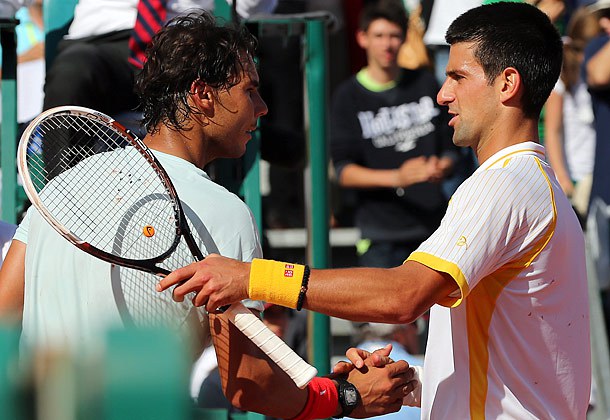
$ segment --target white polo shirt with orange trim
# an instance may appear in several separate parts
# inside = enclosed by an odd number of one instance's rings
[[[526,142],[503,149],[484,162],[458,189],[452,198],[445,216],[438,230],[408,258],[438,271],[448,273],[454,278],[459,288],[454,295],[432,308],[424,369],[422,404],[422,418],[441,419],[585,419],[590,393],[591,371],[588,299],[584,239],[579,223],[552,170],[544,160],[544,148],[537,143]]]

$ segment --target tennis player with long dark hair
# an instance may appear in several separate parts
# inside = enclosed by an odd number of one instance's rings
[[[217,252],[246,262],[262,255],[251,212],[241,200],[210,180],[203,168],[216,158],[237,158],[242,156],[260,117],[266,114],[267,108],[258,91],[258,75],[253,59],[257,41],[243,28],[219,26],[209,14],[202,12],[174,19],[157,34],[148,53],[148,60],[138,77],[137,89],[143,103],[147,135],[144,141],[171,179],[199,247],[206,253]],[[84,352],[96,347],[105,330],[119,326],[166,324],[186,331],[187,336],[198,335],[206,315],[188,303],[175,303],[169,293],[157,295],[154,286],[158,279],[154,275],[109,264],[80,251],[54,230],[33,206],[21,223],[0,275],[0,315],[14,315],[23,321],[22,345],[26,347],[63,348]],[[383,367],[372,367],[364,372],[353,370],[342,379],[315,378],[306,389],[299,389],[290,378],[220,314],[209,317],[226,394],[235,406],[281,418],[324,418],[353,410],[352,415],[362,417],[398,410],[412,374],[406,362],[391,363]],[[163,263],[167,269],[174,269],[193,261],[192,253],[184,246],[176,249]],[[129,199],[118,190],[113,200]],[[342,397],[347,392],[359,397],[349,401]],[[143,229],[142,234],[153,236],[155,230]],[[66,156],[66,165],[73,165],[72,157]],[[97,194],[94,184],[88,193]],[[110,174],[99,172],[100,180]],[[258,302],[250,302],[256,311]],[[125,240],[119,235],[117,244]],[[30,153],[40,152],[33,147]]]
[[[538,120],[543,106],[559,76],[562,62],[562,42],[556,29],[542,10],[525,3],[499,2],[470,9],[451,23],[446,36],[450,49],[445,81],[437,96],[437,103],[448,107],[455,145],[472,148],[481,166],[454,193],[440,227],[399,266],[388,269],[370,268],[312,270],[309,278],[286,279],[274,274],[279,262],[256,259],[250,264],[212,256],[172,273],[161,281],[159,290],[180,283],[173,293],[179,301],[185,292],[198,292],[197,300],[213,309],[248,296],[291,307],[301,306],[333,316],[355,320],[394,323],[409,323],[431,308],[429,333],[421,384],[422,418],[438,419],[527,418],[585,419],[590,397],[591,360],[588,293],[584,238],[578,219],[546,159],[544,147],[538,143]]]

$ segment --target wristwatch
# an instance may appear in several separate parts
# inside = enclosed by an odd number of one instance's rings
[[[356,387],[351,383],[346,380],[338,378],[333,378],[338,384],[338,399],[340,404],[342,408],[342,411],[340,415],[333,417],[338,419],[349,415],[354,409],[358,404],[361,398],[359,393]]]

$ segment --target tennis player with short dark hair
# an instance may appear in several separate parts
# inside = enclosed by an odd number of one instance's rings
[[[282,263],[256,259],[250,264],[215,256],[178,270],[161,281],[159,290],[185,280],[173,293],[179,301],[187,290],[198,292],[197,301],[211,309],[248,297],[294,307],[301,305],[309,309],[352,320],[397,323],[411,322],[431,307],[430,329],[421,383],[422,419],[536,418],[584,419],[589,405],[591,374],[588,293],[584,241],[579,222],[549,165],[545,161],[544,149],[538,142],[538,120],[541,109],[558,78],[562,61],[562,43],[558,32],[543,12],[526,3],[501,2],[470,9],[450,25],[446,37],[451,49],[444,82],[436,101],[449,108],[454,144],[472,148],[481,166],[455,192],[439,228],[400,266],[388,269],[363,268],[311,271],[310,279],[289,279],[274,271]],[[351,358],[359,364],[363,361],[354,350]]]
[[[169,175],[181,199],[198,246],[202,249],[245,261],[261,256],[261,248],[251,212],[240,199],[212,181],[202,168],[216,158],[237,158],[243,155],[259,118],[267,113],[267,108],[258,91],[258,75],[253,59],[257,42],[243,27],[219,26],[211,15],[201,12],[173,19],[156,35],[148,52],[148,60],[138,77],[137,90],[142,99],[148,134],[144,140]],[[22,318],[22,346],[43,349],[67,348],[80,353],[96,348],[107,329],[130,325],[168,325],[185,329],[188,336],[200,333],[207,314],[189,304],[178,304],[172,300],[171,293],[159,294],[155,292],[156,277],[139,271],[113,266],[80,251],[56,233],[32,207],[19,228],[0,274],[0,315]],[[412,374],[406,362],[390,363],[384,367],[351,372],[343,377],[359,398],[348,404],[339,404],[339,381],[326,378],[315,378],[308,389],[299,389],[288,376],[235,328],[229,325],[223,315],[210,315],[210,326],[215,340],[224,389],[233,405],[249,411],[258,411],[275,417],[307,419],[341,414],[353,409],[352,415],[367,416],[398,410]],[[194,260],[186,247],[179,247],[164,263],[169,268],[177,268]],[[262,302],[250,302],[254,310],[262,309]]]

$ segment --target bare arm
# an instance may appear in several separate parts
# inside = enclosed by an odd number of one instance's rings
[[[241,333],[237,328],[230,324],[224,315],[218,315],[210,314],[210,329],[214,341],[224,392],[232,405],[245,410],[259,412],[276,418],[293,418],[301,412],[307,399],[307,391],[298,388],[287,375],[279,367],[269,360],[265,354]]]
[[[24,300],[25,259],[26,244],[17,240],[13,240],[5,259],[0,270],[0,317],[9,322],[20,322],[22,317]]]
[[[587,84],[592,88],[596,89],[610,87],[610,42],[607,42],[599,51],[589,59],[586,66],[587,80]],[[610,18],[604,17],[599,20],[600,27],[610,36]]]
[[[291,418],[297,416],[304,408],[309,390],[297,388],[287,375],[272,362],[250,341],[222,315],[210,314],[210,328],[213,336],[224,392],[233,406],[249,411],[253,411],[279,418]],[[383,366],[371,358],[363,369],[349,371],[348,378],[360,391],[362,402],[351,415],[355,417],[367,417],[396,411],[400,408],[404,394],[410,392],[415,385],[412,381],[413,373],[406,362],[402,361]],[[338,404],[334,415],[340,414],[340,408]]]
[[[339,179],[339,184],[344,187],[357,188],[388,188],[407,187],[417,183],[429,181],[433,173],[434,169],[428,163],[426,158],[422,156],[405,161],[399,168],[393,169],[372,169],[356,164],[348,164],[341,172]]]
[[[587,84],[593,88],[602,88],[610,86],[610,42],[607,42],[587,63],[586,69],[587,73]]]
[[[448,274],[438,272],[416,262],[408,261],[401,266],[389,269],[371,268],[358,268],[327,270],[312,270],[304,305],[308,309],[341,318],[357,321],[366,321],[392,323],[409,323],[415,320],[433,305],[458,288],[455,282]]]
[[[433,305],[457,289],[457,285],[449,275],[431,269],[417,262],[408,261],[401,266],[389,269],[373,268],[352,268],[346,269],[312,270],[304,306],[309,309],[333,316],[356,321],[370,321],[392,323],[408,323],[413,321]],[[199,305],[207,305],[207,309],[216,308],[247,298],[250,272],[250,263],[244,263],[216,255],[210,255],[206,259],[175,271],[160,281],[157,290],[160,291],[180,282],[185,282],[174,289],[174,298],[181,301],[187,293],[193,292],[197,294],[194,304]]]
[[[563,99],[561,95],[554,91],[550,95],[545,106],[546,107],[544,124],[545,136],[545,146],[548,154],[549,162],[554,171],[561,186],[566,195],[570,196],[573,191],[573,184],[566,165],[563,141],[563,126],[562,122],[563,116]]]

